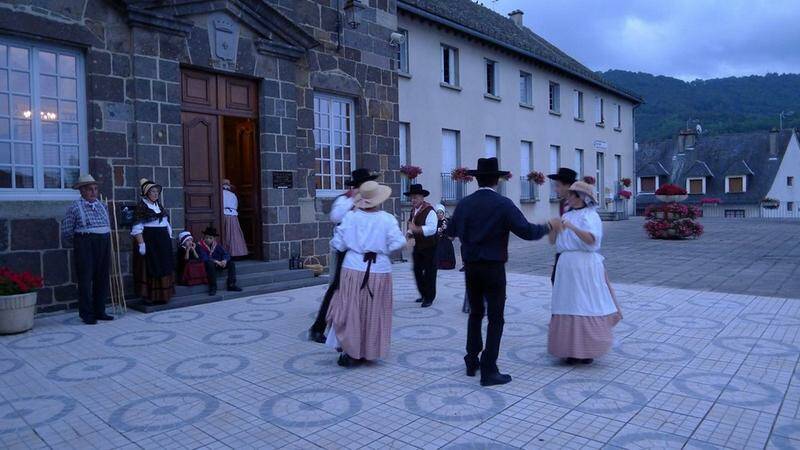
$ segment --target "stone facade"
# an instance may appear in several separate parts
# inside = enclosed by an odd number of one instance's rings
[[[359,12],[360,25],[354,29],[344,22],[344,12],[335,7],[340,2],[321,0],[238,0],[201,2],[182,0],[163,2],[96,0],[47,1],[0,1],[0,34],[83,50],[85,64],[88,170],[99,181],[101,193],[118,202],[133,203],[138,199],[138,180],[144,176],[164,185],[163,196],[176,232],[184,227],[184,182],[183,133],[181,123],[181,68],[215,72],[258,80],[262,245],[264,259],[286,259],[293,255],[317,256],[326,264],[332,225],[325,217],[332,200],[315,195],[314,93],[318,91],[354,99],[356,107],[356,165],[382,171],[384,181],[398,191],[398,84],[389,37],[396,27],[396,1],[372,0]],[[40,311],[73,308],[76,296],[70,250],[60,242],[58,225],[69,201],[45,199],[0,202],[0,265],[44,275],[46,286],[39,295]],[[236,51],[230,59],[220,58],[211,25],[213,17],[222,17],[234,26],[236,39],[229,42]],[[294,185],[291,189],[272,189],[272,171],[293,171]],[[128,231],[120,231],[123,269],[127,274],[130,259]],[[392,212],[398,207],[397,198],[386,207]]]

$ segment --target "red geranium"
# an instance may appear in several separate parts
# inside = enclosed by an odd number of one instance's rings
[[[632,180],[629,178],[623,178],[620,180],[622,185],[625,187],[630,187],[632,183]]]
[[[422,173],[422,169],[420,167],[411,165],[404,165],[400,167],[400,172],[408,178],[413,179],[417,178]]]
[[[702,198],[700,201],[701,206],[702,205],[711,204],[717,204],[721,203],[721,200],[718,198]]]
[[[656,195],[684,195],[688,192],[683,188],[674,184],[669,184],[669,183],[662,186],[656,191]]]
[[[529,181],[533,181],[535,184],[540,185],[544,184],[545,180],[545,176],[542,172],[538,171],[533,171],[528,174],[527,175],[527,180]]]
[[[509,173],[505,176],[501,177],[503,179],[507,181],[511,180],[512,176],[513,176],[511,172],[507,172]]]
[[[591,185],[595,185],[596,181],[594,177],[590,176],[584,176],[583,179],[584,182],[589,184]]]
[[[42,278],[34,275],[28,272],[17,273],[12,271],[6,267],[0,267],[0,296],[7,295],[12,295],[28,293],[42,287]]]
[[[468,173],[468,169],[464,167],[458,167],[460,168],[452,169],[451,176],[454,181],[461,182],[472,182],[474,178]]]
[[[621,197],[626,199],[630,199],[632,195],[633,194],[629,191],[625,190],[622,190],[617,194]]]

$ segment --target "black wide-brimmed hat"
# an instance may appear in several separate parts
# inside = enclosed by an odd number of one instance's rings
[[[421,195],[424,197],[426,197],[430,195],[429,191],[425,190],[421,184],[412,184],[410,187],[409,191],[404,193],[403,196]]]
[[[472,176],[493,176],[502,177],[507,175],[511,172],[499,170],[499,163],[497,157],[492,157],[490,158],[479,158],[476,170],[468,170],[467,173]]]
[[[212,225],[208,225],[203,232],[203,234],[207,236],[218,237],[219,235],[216,228]]]
[[[552,180],[559,181],[567,185],[571,185],[577,181],[577,172],[573,170],[568,168],[563,167],[558,169],[558,172],[555,174],[550,174],[546,176]]]
[[[351,172],[351,180],[348,180],[345,184],[351,187],[358,187],[362,184],[367,181],[373,181],[379,178],[381,174],[375,174],[371,173],[368,169],[363,168],[359,168]]]

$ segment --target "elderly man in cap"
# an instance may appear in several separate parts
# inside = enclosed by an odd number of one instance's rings
[[[346,252],[341,252],[331,247],[331,254],[329,258],[329,283],[315,321],[309,331],[309,339],[318,343],[326,343],[325,330],[327,326],[326,318],[331,299],[339,287],[341,266]],[[335,199],[330,212],[330,220],[337,225],[342,221],[345,215],[355,208],[354,200],[359,191],[360,186],[367,181],[373,181],[380,177],[364,168],[358,168],[351,173],[351,179],[345,183],[350,189]]]
[[[72,243],[78,281],[79,307],[79,315],[85,324],[94,325],[99,320],[108,321],[113,320],[113,316],[108,315],[105,310],[105,304],[108,296],[109,286],[110,250],[110,236],[111,230],[108,210],[105,205],[98,200],[98,184],[91,175],[82,175],[72,188],[80,191],[81,198],[73,202],[69,207],[61,224],[62,241],[67,245]]]

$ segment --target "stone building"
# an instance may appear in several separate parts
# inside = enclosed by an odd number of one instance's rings
[[[390,35],[397,27],[395,0],[343,1],[311,0],[66,0],[60,1],[0,0],[0,265],[44,275],[46,286],[39,295],[40,311],[69,308],[76,296],[70,251],[59,240],[58,225],[68,203],[78,195],[70,187],[79,174],[89,172],[99,180],[101,192],[121,206],[136,202],[140,177],[160,182],[174,228],[197,231],[221,219],[221,178],[230,178],[238,188],[240,217],[253,260],[282,260],[294,255],[318,255],[325,264],[331,227],[325,213],[355,165],[383,172],[383,181],[398,189],[398,83]],[[129,249],[128,230],[121,230],[123,248]],[[128,272],[128,251],[122,255],[123,271]],[[392,211],[399,206],[396,198],[386,206]]]

